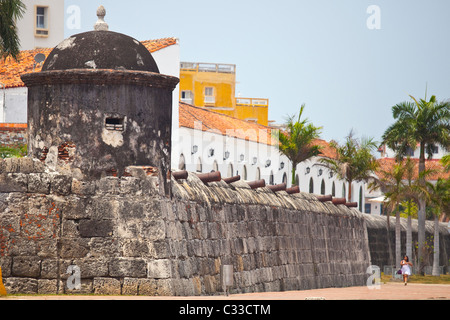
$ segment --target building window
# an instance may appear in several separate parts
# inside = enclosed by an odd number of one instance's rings
[[[199,156],[196,170],[198,173],[202,173],[202,162],[200,157]]]
[[[215,103],[214,88],[212,87],[205,87],[205,92],[204,90],[205,95],[204,100],[205,103]]]
[[[232,163],[231,165],[230,163],[228,166],[228,171],[227,173],[228,177],[233,177],[234,172],[233,167]]]
[[[247,168],[245,164],[243,167],[243,180],[247,180]]]
[[[270,185],[274,185],[274,175],[272,170],[269,177],[269,183]]]
[[[322,180],[321,185],[321,195],[325,195],[325,182],[326,181]]]
[[[48,7],[38,6],[35,7],[36,26],[35,31],[35,35],[41,37],[47,37],[49,32],[48,27]]]
[[[333,182],[332,185],[332,195],[334,198],[336,193],[335,188],[335,182]]]
[[[365,213],[370,214],[371,214],[371,204],[369,203],[370,204],[365,204]]]
[[[260,170],[259,166],[256,170],[255,180],[260,180],[261,178]]]
[[[283,174],[282,183],[285,183],[287,186],[287,174],[285,173]]]
[[[314,183],[312,178],[310,178],[309,189],[309,193],[313,194],[314,192]]]
[[[179,170],[186,170],[186,164],[184,154],[182,154],[180,155],[179,166]]]
[[[181,101],[185,103],[192,104],[193,102],[193,95],[192,91],[188,91],[188,90],[186,91],[181,91]]]

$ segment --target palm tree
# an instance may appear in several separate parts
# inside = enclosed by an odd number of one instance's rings
[[[9,55],[17,61],[20,50],[20,41],[17,32],[16,21],[22,18],[24,13],[26,9],[25,5],[19,0],[0,0],[0,58],[6,59]]]
[[[378,163],[372,153],[378,147],[372,138],[365,138],[357,139],[353,137],[353,131],[351,130],[344,144],[340,145],[336,142],[332,141],[330,145],[336,152],[336,159],[327,158],[323,158],[319,161],[337,175],[341,179],[347,181],[349,185],[348,192],[348,201],[352,202],[352,183],[355,181],[368,181],[373,179],[373,173],[378,167]]]
[[[434,246],[433,261],[432,276],[440,276],[439,267],[439,256],[440,252],[439,241],[439,219],[440,215],[445,213],[449,214],[450,210],[450,180],[439,178],[435,184],[427,182],[426,195],[427,201],[430,206],[434,216]]]
[[[449,172],[450,170],[450,154],[447,155],[443,157],[442,157],[440,161],[443,166],[444,166],[444,170],[447,172]]]
[[[395,259],[396,267],[400,268],[401,252],[401,243],[400,204],[405,201],[407,201],[408,212],[410,212],[410,207],[412,199],[414,199],[416,194],[412,184],[412,176],[414,168],[414,163],[409,157],[404,161],[397,161],[393,167],[389,170],[379,170],[379,177],[376,182],[369,185],[370,189],[380,188],[385,195],[387,206],[387,208],[396,213],[395,234]],[[410,240],[410,247],[405,251],[409,252],[409,256],[411,256],[412,248],[412,238],[411,235],[407,241],[407,247]],[[408,227],[410,228],[411,224],[409,222]],[[412,234],[411,229],[408,233]]]
[[[297,165],[303,161],[321,154],[321,147],[314,144],[314,140],[319,138],[321,133],[322,127],[316,127],[306,119],[301,120],[305,107],[304,103],[301,107],[297,120],[295,122],[296,115],[288,116],[286,124],[287,129],[285,133],[281,131],[278,137],[279,141],[279,152],[287,157],[292,163],[292,185],[296,184],[295,173]]]
[[[450,102],[437,102],[436,97],[432,96],[430,100],[422,99],[418,100],[411,95],[413,102],[403,102],[392,107],[393,117],[396,121],[385,132],[383,136],[383,141],[387,146],[395,151],[401,156],[405,155],[408,149],[416,149],[418,143],[420,148],[419,165],[419,183],[424,187],[426,182],[425,178],[422,174],[425,170],[425,154],[427,153],[430,159],[433,154],[433,150],[435,145],[439,144],[446,148],[450,147]],[[424,197],[419,198],[418,231],[418,254],[419,272],[423,274],[423,262],[425,246],[425,219],[426,205]]]

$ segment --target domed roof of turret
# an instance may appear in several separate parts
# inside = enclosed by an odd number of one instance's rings
[[[108,26],[103,20],[105,13],[104,7],[100,7],[97,13],[99,20],[94,27],[95,31],[86,32],[71,36],[63,41],[55,47],[47,58],[43,66],[42,71],[64,70],[75,69],[102,69],[143,71],[159,73],[158,67],[151,54],[144,45],[137,40],[129,36],[116,32],[108,31]]]

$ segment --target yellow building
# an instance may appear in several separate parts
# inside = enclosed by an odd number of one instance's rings
[[[180,101],[237,118],[267,126],[268,124],[268,111],[269,103],[268,99],[243,98],[235,96],[236,80],[236,66],[231,64],[202,63],[192,62],[182,62],[180,70]]]

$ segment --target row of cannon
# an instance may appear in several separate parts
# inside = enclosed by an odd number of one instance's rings
[[[246,181],[250,188],[253,189],[263,188],[266,187],[275,192],[285,191],[289,194],[296,194],[301,192],[299,186],[294,186],[290,188],[287,188],[287,184],[283,183],[275,185],[267,185],[264,179],[253,181]],[[203,173],[197,173],[196,176],[204,183],[224,181],[225,183],[229,184],[242,180],[240,175],[222,179],[220,172],[216,171],[217,172]],[[331,195],[326,195],[324,196],[316,196],[320,202],[331,202],[335,205],[344,205],[350,208],[358,208],[358,202],[347,202],[345,198],[336,198]],[[182,170],[184,171],[178,171],[172,172],[173,177],[177,180],[187,179],[189,175],[188,171]]]

